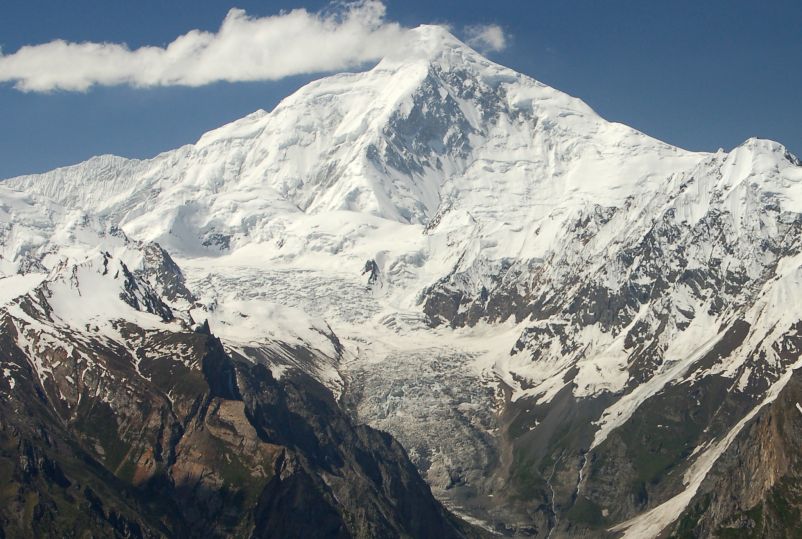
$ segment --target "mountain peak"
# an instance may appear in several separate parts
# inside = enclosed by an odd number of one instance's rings
[[[541,220],[548,204],[573,207],[590,199],[616,204],[648,187],[646,179],[696,163],[697,158],[621,125],[603,121],[586,103],[488,60],[440,26],[428,25],[409,30],[409,43],[368,71],[333,75],[308,84],[281,102],[272,112],[259,111],[203,135],[197,143],[146,161],[107,166],[92,162],[47,176],[20,178],[10,184],[46,194],[66,204],[80,204],[123,220],[127,229],[187,253],[189,244],[221,235],[248,241],[247,236],[261,234],[275,215],[289,211],[316,214],[346,210],[406,224],[426,225],[436,216],[455,208],[492,221],[513,210],[529,222]],[[508,191],[525,197],[509,199],[498,194]],[[236,211],[245,212],[235,221],[227,216]],[[98,197],[98,180],[103,186],[103,197]],[[541,203],[529,203],[535,195]]]
[[[751,137],[733,149],[733,153],[746,153],[757,154],[774,155],[783,158],[796,166],[800,166],[800,161],[798,157],[793,154],[782,144],[774,140],[755,137]]]
[[[440,55],[447,51],[462,50],[477,53],[451,33],[446,27],[438,25],[421,25],[410,31],[410,33],[413,37],[412,42],[412,47],[417,50],[427,53],[430,57]]]
[[[401,66],[424,63],[438,66],[447,71],[466,68],[485,69],[492,67],[509,71],[508,69],[493,63],[452,34],[446,27],[438,25],[421,25],[409,31],[406,43],[393,52],[385,56],[379,64],[377,69],[397,69]]]

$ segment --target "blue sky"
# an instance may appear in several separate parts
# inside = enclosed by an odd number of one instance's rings
[[[692,150],[730,149],[752,135],[778,140],[799,156],[802,151],[802,1],[686,0],[659,1],[630,0],[478,1],[470,0],[386,1],[386,21],[410,28],[423,23],[448,23],[463,38],[465,26],[495,24],[503,28],[507,47],[488,56],[494,60],[583,99],[607,119],[625,123],[663,140]],[[21,92],[8,82],[0,85],[0,178],[42,171],[104,153],[143,158],[196,140],[203,132],[260,108],[271,109],[281,98],[320,74],[300,73],[269,81],[213,82],[195,87],[178,86],[132,87],[127,85],[95,86],[85,91]],[[21,47],[55,40],[124,43],[131,49],[149,45],[164,46],[194,28],[216,33],[231,7],[243,8],[250,17],[265,17],[302,6],[311,12],[334,9],[322,1],[291,2],[152,0],[7,0],[0,5],[0,45],[5,56],[13,55]]]

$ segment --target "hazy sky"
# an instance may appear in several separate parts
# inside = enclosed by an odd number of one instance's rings
[[[405,30],[423,23],[448,24],[458,36],[485,50],[490,58],[580,98],[607,119],[622,122],[668,142],[693,150],[730,149],[751,136],[777,139],[798,155],[802,152],[802,3],[798,1],[688,0],[576,0],[530,1],[416,0],[352,3],[189,0],[5,0],[0,8],[0,178],[72,164],[102,152],[142,158],[195,141],[205,131],[261,108],[268,110],[297,87],[327,71],[365,68],[401,41]]]

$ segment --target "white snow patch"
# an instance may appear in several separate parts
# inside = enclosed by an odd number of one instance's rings
[[[3,375],[7,380],[11,389],[13,390],[15,386],[16,380],[12,377],[12,373],[10,369],[4,367],[3,371]]]
[[[0,306],[4,305],[25,294],[36,288],[48,276],[42,273],[30,273],[22,275],[18,274],[2,277],[0,277]]]

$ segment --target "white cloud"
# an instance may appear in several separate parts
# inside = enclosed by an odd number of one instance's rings
[[[177,38],[165,47],[147,46],[132,50],[123,43],[75,43],[58,40],[43,44],[23,47],[13,54],[0,55],[0,82],[11,82],[18,90],[38,92],[57,90],[84,91],[95,85],[130,85],[140,87],[179,85],[199,86],[218,81],[274,80],[297,74],[342,70],[381,58],[401,46],[408,31],[396,23],[385,21],[385,5],[377,0],[362,0],[343,4],[335,11],[322,14],[299,9],[264,18],[252,18],[239,8],[230,10],[217,33],[193,30]]]
[[[469,26],[464,29],[464,33],[467,44],[476,49],[483,52],[497,52],[503,50],[506,46],[507,38],[502,28],[496,24],[483,25]]]

